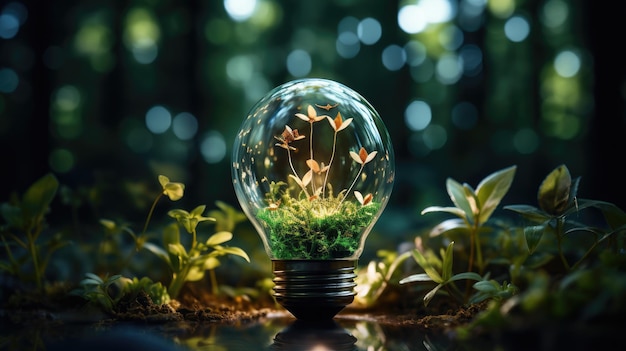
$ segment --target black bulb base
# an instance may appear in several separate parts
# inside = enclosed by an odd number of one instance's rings
[[[277,302],[286,309],[298,319],[306,321],[320,321],[333,319],[337,314],[354,300],[356,283],[354,282],[357,260],[342,259],[338,260],[271,260],[274,274],[274,296]]]

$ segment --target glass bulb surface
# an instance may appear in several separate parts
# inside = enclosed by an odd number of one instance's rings
[[[307,78],[288,82],[275,88],[254,105],[245,119],[235,140],[232,161],[233,182],[240,205],[259,233],[270,259],[356,259],[361,255],[366,238],[388,202],[393,185],[395,171],[392,144],[386,128],[377,112],[361,95],[344,85],[331,80]]]

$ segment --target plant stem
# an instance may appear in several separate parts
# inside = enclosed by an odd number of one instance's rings
[[[42,272],[40,271],[38,255],[37,248],[35,244],[35,238],[30,231],[27,236],[28,238],[29,251],[33,262],[35,277],[38,292],[41,292],[43,288],[41,278],[42,280]]]
[[[476,237],[474,230],[470,231],[470,253],[468,261],[468,272],[472,272],[473,268],[475,249],[476,243],[475,245],[476,240],[475,235]]]
[[[314,160],[313,148],[313,122],[309,122],[310,124],[310,159],[313,160]],[[311,184],[311,188],[314,195],[316,193],[315,182],[312,178]]]
[[[209,272],[210,279],[212,288],[212,291],[213,295],[218,295],[219,291],[218,290],[218,286],[216,276],[214,269],[210,269]]]
[[[473,272],[474,266],[474,257],[476,254],[477,263],[479,274],[483,275],[482,274],[483,267],[482,252],[478,235],[479,229],[479,225],[477,220],[471,225],[470,238],[470,255],[468,261],[468,272]],[[471,284],[469,279],[466,284],[465,295],[464,300],[467,301],[471,290]]]
[[[354,186],[358,179],[361,174],[361,173],[364,168],[364,164],[361,164],[361,166],[358,173],[350,186],[347,190],[343,197],[339,202],[334,211],[336,211],[338,210],[340,206],[348,195],[351,190]]]
[[[174,276],[168,288],[168,293],[171,298],[176,298],[180,292],[187,276],[189,272],[190,265],[187,262],[183,264],[183,268],[178,274],[174,272]]]
[[[302,183],[301,179],[298,175],[293,165],[293,164],[289,147],[287,144],[287,150],[289,163],[292,171],[295,177],[297,178],[302,189],[305,193],[308,198],[309,196],[305,186]]]
[[[479,235],[479,226],[478,222],[475,222],[474,227],[473,225],[472,230],[474,234],[474,245],[476,246],[477,264],[478,268],[478,272],[482,275],[484,267],[483,266],[483,261],[482,250]]]
[[[335,131],[333,139],[333,146],[330,160],[329,161],[328,168],[326,172],[324,181],[323,186],[322,195],[323,199],[325,197],[326,189],[326,185],[328,181],[328,176],[330,172],[330,168],[334,159],[336,148],[336,146],[337,132]]]
[[[563,229],[565,219],[562,217],[558,217],[556,220],[556,224],[555,233],[557,241],[557,245],[560,258],[564,267],[566,271],[570,271],[570,266],[565,257],[563,253],[562,247],[562,243]]]
[[[189,254],[191,255],[191,254],[195,249],[197,242],[196,243],[197,239],[196,241],[197,236],[195,228],[194,229],[192,232],[192,240],[190,252]]]
[[[145,234],[146,230],[147,230],[148,224],[150,220],[157,203],[163,195],[163,192],[161,192],[156,198],[152,205],[143,228],[142,235]]]

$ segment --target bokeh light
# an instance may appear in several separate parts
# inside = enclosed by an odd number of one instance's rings
[[[190,113],[186,112],[182,112],[173,117],[172,129],[176,137],[177,137],[181,140],[190,140],[197,134],[198,130],[198,122],[195,116]]]
[[[379,21],[374,18],[368,17],[359,22],[357,29],[357,34],[359,39],[363,44],[368,45],[372,45],[379,41],[382,35],[382,27]]]
[[[221,162],[225,159],[227,152],[227,147],[226,141],[224,137],[219,131],[215,130],[209,130],[203,137],[200,144],[200,151],[204,159],[207,163],[212,164]]]
[[[256,0],[224,0],[224,7],[229,16],[234,20],[240,22],[248,20],[253,15],[256,8],[257,2]]]
[[[555,58],[554,63],[554,68],[557,73],[561,76],[567,78],[575,76],[579,72],[581,65],[581,61],[579,55],[573,51],[569,50],[565,50],[557,54]]]
[[[51,151],[49,157],[48,161],[51,169],[55,172],[63,174],[68,172],[74,167],[75,163],[75,158],[73,154],[70,150],[62,148],[58,148]]]
[[[430,123],[432,119],[432,112],[430,106],[426,102],[417,100],[410,103],[405,110],[404,115],[404,120],[406,125],[409,130],[414,131],[420,131],[425,129]]]
[[[406,61],[406,54],[403,48],[399,46],[394,44],[395,45],[390,45],[385,48],[382,53],[382,62],[385,68],[391,71],[396,71],[400,69],[405,65]]]
[[[157,105],[150,108],[147,112],[145,117],[145,121],[147,129],[151,132],[155,134],[161,134],[167,131],[170,127],[172,123],[172,119],[171,114],[166,108],[160,105]]]
[[[308,52],[298,49],[288,53],[286,65],[287,69],[292,76],[297,77],[303,77],[307,75],[311,71],[312,67],[312,61],[311,57]]]
[[[11,93],[15,91],[19,83],[19,77],[15,71],[9,68],[0,68],[0,93]]]
[[[505,34],[508,39],[514,42],[520,42],[526,39],[530,32],[530,25],[526,18],[519,16],[514,16],[507,20],[505,24],[504,29]]]

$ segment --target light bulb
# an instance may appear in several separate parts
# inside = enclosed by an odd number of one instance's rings
[[[389,200],[395,176],[394,154],[389,134],[378,113],[362,96],[347,86],[331,80],[308,78],[288,82],[273,89],[252,107],[235,139],[232,157],[232,171],[234,188],[241,207],[257,231],[272,262],[275,300],[299,320],[320,320],[331,319],[354,299],[355,271],[367,237]]]

